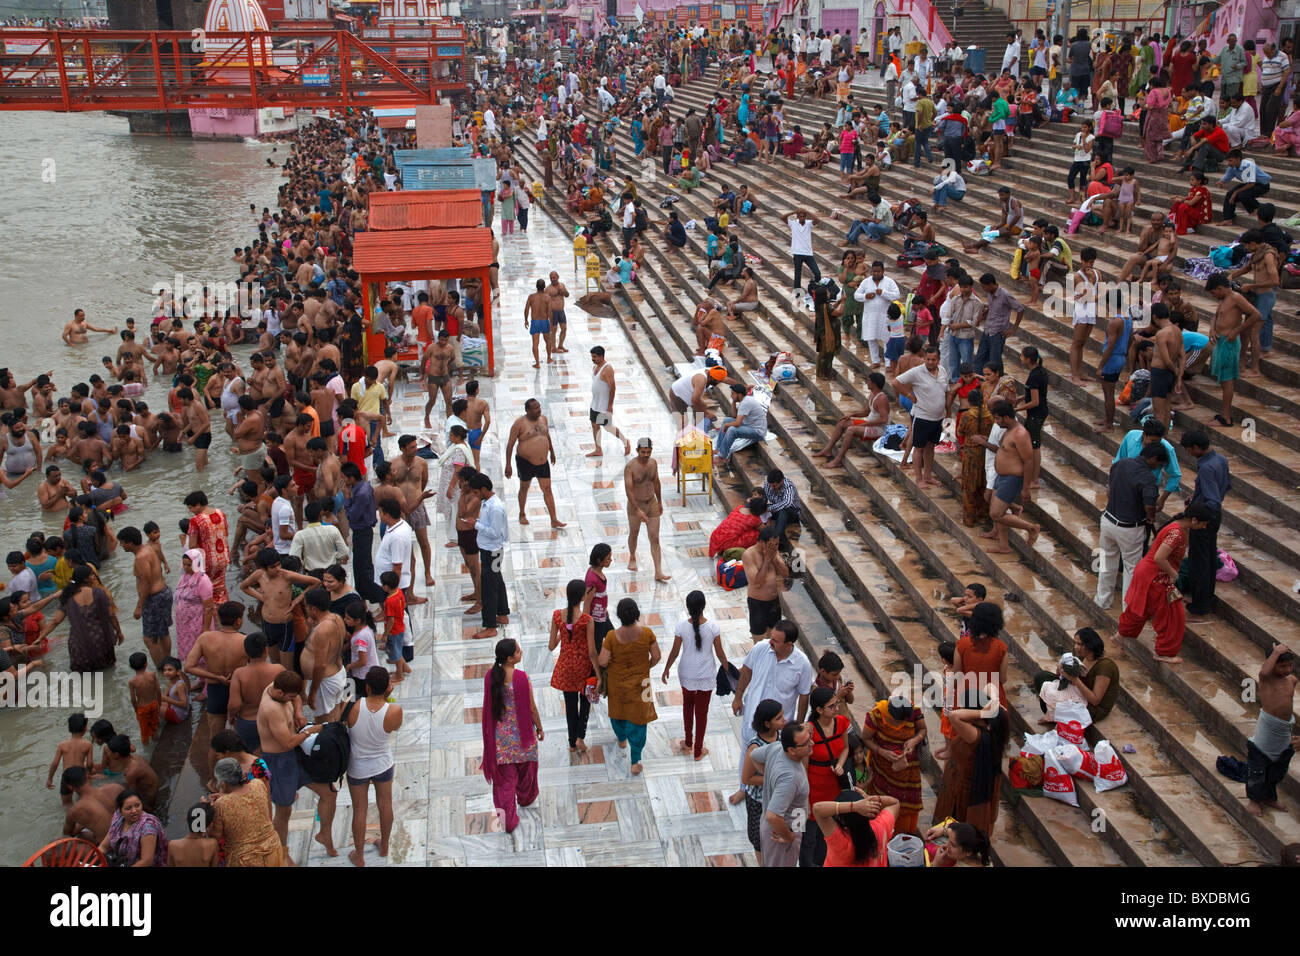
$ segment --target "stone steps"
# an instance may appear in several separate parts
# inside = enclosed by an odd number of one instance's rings
[[[1259,858],[1257,848],[1245,848],[1241,831],[1205,839],[1205,827],[1191,828],[1186,821],[1214,819],[1218,809],[1195,780],[1171,762],[1146,763],[1159,752],[1159,744],[1132,720],[1129,727],[1115,724],[1126,740],[1136,739],[1139,752],[1133,771],[1135,782],[1128,799],[1105,802],[1109,795],[1081,794],[1081,803],[1087,811],[1103,810],[1109,838],[1122,859],[1131,865],[1167,864],[1188,849],[1201,863],[1246,862]],[[840,514],[863,516],[881,505],[894,513],[888,530],[895,535],[894,544],[901,543],[901,535],[917,534],[934,523],[910,501],[873,500],[864,493],[869,486],[846,475],[828,479],[807,456],[808,438],[818,432],[816,400],[806,401],[782,388],[779,411],[774,404],[770,424],[784,439],[785,450],[812,476],[804,497],[815,504],[828,497]],[[938,568],[954,591],[964,582],[983,576],[970,560],[968,550],[942,536],[927,539],[932,547],[947,549],[945,553],[913,558],[909,569],[894,561],[893,576],[907,588],[923,567]],[[669,261],[652,252],[656,264],[640,273],[657,311],[686,311],[694,308],[688,291],[690,282],[680,277],[670,285],[656,274],[661,266],[673,271]],[[773,347],[796,348],[801,336],[773,341],[779,321],[761,331],[762,341],[754,340],[752,324],[731,329],[749,364],[757,364]],[[1037,660],[1020,652],[1010,683],[1024,685],[1030,671],[1050,661],[1052,653],[1045,650]],[[1023,729],[1037,716],[1031,692],[1022,690],[1015,704],[1018,725]],[[943,592],[939,591],[929,609],[932,632],[942,627],[952,636],[956,628],[939,620]],[[860,523],[858,536],[869,546],[883,537],[878,531],[873,535]],[[1149,806],[1138,806],[1137,795],[1161,807],[1164,817],[1152,818]],[[681,332],[666,326],[687,355],[691,347]],[[1160,785],[1138,782],[1160,776]],[[838,536],[830,535],[836,547],[844,547]],[[817,520],[827,520],[824,511],[817,509]],[[1154,825],[1152,819],[1164,819],[1168,825]],[[916,594],[917,608],[927,603]],[[1106,732],[1114,734],[1109,717]],[[825,405],[835,400],[822,395]],[[1029,670],[1020,669],[1022,657]],[[796,406],[787,416],[787,405]],[[934,657],[934,644],[927,651]],[[671,308],[676,296],[678,309]]]

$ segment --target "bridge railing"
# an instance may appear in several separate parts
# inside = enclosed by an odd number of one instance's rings
[[[73,111],[119,109],[399,106],[438,102],[438,94],[465,90],[464,43],[462,38],[416,37],[362,39],[347,31],[315,30],[280,30],[257,33],[158,31],[53,31],[0,29],[0,109]]]

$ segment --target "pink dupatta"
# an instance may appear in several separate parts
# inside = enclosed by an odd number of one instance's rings
[[[482,727],[484,747],[482,767],[485,778],[490,783],[494,781],[497,764],[496,753],[496,731],[497,723],[492,711],[491,684],[491,671],[484,677],[484,698],[482,712]],[[519,729],[521,747],[531,747],[535,740],[531,710],[524,711],[531,699],[531,686],[527,674],[517,666],[513,675],[512,685]]]

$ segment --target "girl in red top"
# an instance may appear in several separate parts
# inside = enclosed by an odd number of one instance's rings
[[[554,651],[557,646],[561,649],[551,677],[551,686],[563,693],[570,750],[581,754],[588,751],[584,741],[591,704],[585,693],[588,678],[592,675],[592,667],[588,651],[589,643],[594,643],[594,623],[590,615],[582,612],[581,608],[587,593],[587,583],[580,579],[572,579],[566,586],[566,609],[556,609],[552,618],[548,649]]]
[[[848,718],[838,714],[839,702],[830,687],[819,686],[814,688],[810,696],[810,719],[808,723],[813,745],[807,767],[810,805],[834,799],[844,788],[843,781],[848,758],[847,735],[851,726]],[[826,855],[826,841],[824,835],[814,831],[815,844],[813,850],[816,865],[821,866]]]
[[[839,793],[833,801],[815,802],[812,808],[820,836],[824,839],[827,849],[824,867],[884,867],[888,865],[888,844],[893,835],[895,815],[898,810],[898,801],[892,797],[878,796],[865,797],[856,790],[847,790]]]

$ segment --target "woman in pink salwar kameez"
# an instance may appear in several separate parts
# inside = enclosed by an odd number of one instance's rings
[[[1291,112],[1278,123],[1272,135],[1273,144],[1276,151],[1282,154],[1293,153],[1300,156],[1300,96],[1293,100]]]
[[[483,774],[493,788],[493,801],[505,832],[512,833],[519,824],[518,807],[530,806],[538,798],[538,742],[545,738],[528,675],[516,666],[522,658],[520,644],[506,637],[495,645],[495,661],[484,681],[484,698],[482,710]]]
[[[175,589],[175,621],[178,657],[184,661],[201,633],[212,628],[215,620],[215,606],[213,598],[213,586],[205,571],[205,560],[203,552],[197,548],[186,551],[182,560],[183,571]]]

